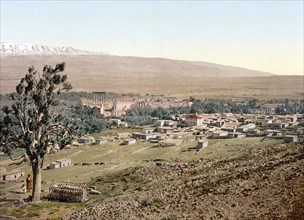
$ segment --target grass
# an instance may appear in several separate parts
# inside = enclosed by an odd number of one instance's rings
[[[8,215],[13,216],[19,219],[60,219],[60,218],[64,213],[78,209],[85,206],[81,203],[70,203],[48,202],[50,201],[36,204],[27,204],[20,207],[18,209],[6,206],[1,206],[0,209],[0,213]]]

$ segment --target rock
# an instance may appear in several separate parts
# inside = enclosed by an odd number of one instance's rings
[[[97,190],[93,189],[92,189],[88,192],[91,194],[101,194],[101,192]]]

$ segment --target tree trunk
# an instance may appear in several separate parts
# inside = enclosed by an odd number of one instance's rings
[[[42,165],[42,161],[39,157],[35,162],[32,163],[33,181],[32,199],[33,203],[34,202],[40,201],[41,193],[41,177]]]

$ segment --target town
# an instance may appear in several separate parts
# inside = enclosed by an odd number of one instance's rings
[[[304,136],[304,114],[278,115],[274,114],[273,108],[266,110],[271,114],[235,114],[231,113],[197,114],[177,114],[168,116],[170,119],[165,120],[154,118],[151,125],[141,126],[136,126],[136,132],[130,132],[128,123],[118,117],[125,114],[127,110],[133,107],[144,107],[150,105],[156,107],[163,105],[162,101],[155,101],[131,98],[126,98],[106,100],[106,92],[93,92],[93,99],[81,99],[80,103],[84,111],[92,109],[94,114],[105,118],[110,128],[119,128],[119,132],[111,136],[102,136],[94,137],[89,134],[74,140],[62,149],[67,149],[78,148],[83,145],[103,145],[109,142],[112,142],[123,145],[131,145],[137,142],[147,142],[154,146],[167,147],[179,146],[187,138],[191,138],[196,141],[190,144],[187,150],[196,152],[208,146],[208,140],[213,139],[228,139],[252,137],[261,137],[260,141],[266,141],[270,139],[280,140],[284,143],[290,143],[303,142]],[[14,181],[25,176],[24,170],[11,170],[7,172],[5,167],[1,167],[0,182]],[[47,165],[44,169],[55,169],[67,166],[82,164],[81,163],[74,163],[68,158],[61,158]],[[189,101],[175,100],[170,99],[173,103],[177,103],[177,106],[185,106],[193,104]],[[57,144],[48,149],[48,154],[54,154],[61,150]],[[83,164],[93,164],[87,161]]]

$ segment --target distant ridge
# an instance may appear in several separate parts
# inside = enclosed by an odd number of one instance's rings
[[[38,45],[28,44],[20,44],[5,42],[1,42],[0,50],[0,54],[4,56],[16,56],[21,55],[19,56],[30,55],[74,55],[72,56],[79,55],[104,55],[106,54],[90,52],[90,51],[76,49],[72,47],[54,47]]]
[[[224,78],[245,77],[272,76],[275,74],[259,71],[246,69],[241,67],[229,66],[201,61],[193,61],[177,60],[165,58],[152,58],[144,57],[122,56],[109,55],[104,53],[98,53],[77,49],[70,47],[55,47],[27,44],[1,43],[0,51],[1,53],[1,73],[3,78],[3,73],[7,74],[11,76],[12,72],[20,72],[26,67],[32,65],[37,67],[42,66],[47,63],[53,65],[60,61],[66,62],[69,70],[76,76],[85,74],[87,78],[98,76],[100,80],[111,79],[121,79],[123,78],[135,80],[140,79],[150,81],[164,82],[164,80],[184,81],[189,79],[212,78],[226,77]]]

